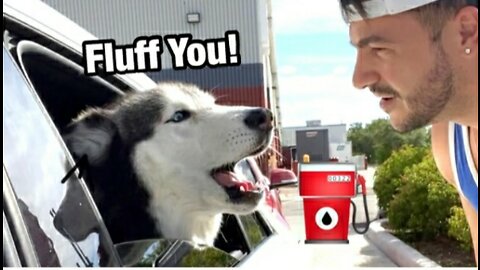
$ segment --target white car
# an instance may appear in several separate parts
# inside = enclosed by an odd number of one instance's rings
[[[103,221],[84,181],[76,175],[65,184],[61,181],[74,164],[70,154],[59,134],[70,120],[88,106],[100,106],[129,91],[140,91],[154,87],[155,83],[144,74],[85,76],[82,65],[82,41],[97,39],[74,23],[39,0],[3,0],[3,57],[4,97],[3,110],[4,145],[3,158],[3,209],[4,255],[3,266],[11,267],[32,266],[116,266],[246,266],[258,268],[298,268],[302,261],[302,252],[296,240],[290,236],[283,215],[267,204],[256,212],[246,216],[225,215],[223,226],[214,247],[198,250],[186,241],[171,239],[151,239],[113,245]],[[90,226],[90,234],[82,242],[76,242],[63,235],[54,223],[55,214],[66,192],[75,191],[77,214],[65,226]]]

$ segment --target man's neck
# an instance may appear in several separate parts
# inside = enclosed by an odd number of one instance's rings
[[[458,105],[457,112],[464,112],[456,117],[459,117],[453,121],[458,123],[471,128],[477,131],[478,129],[478,80],[474,80],[476,81],[471,84],[465,85],[460,89],[465,89],[466,92],[464,92],[458,97],[461,99],[457,99]]]

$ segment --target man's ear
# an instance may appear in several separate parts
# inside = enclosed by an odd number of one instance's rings
[[[110,150],[113,139],[117,133],[117,129],[115,123],[106,115],[100,111],[90,111],[68,126],[68,132],[63,135],[64,141],[74,157],[78,159],[86,155],[90,165],[98,165],[102,163]]]
[[[477,49],[478,45],[478,8],[471,6],[466,6],[458,11],[455,17],[458,27],[461,38],[461,46],[467,48],[473,51]]]

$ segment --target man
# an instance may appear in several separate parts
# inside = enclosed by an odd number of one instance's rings
[[[349,24],[351,43],[358,49],[353,81],[354,86],[361,89],[368,87],[373,94],[380,98],[380,106],[389,115],[392,126],[401,133],[432,124],[432,144],[435,160],[442,175],[459,191],[462,204],[470,228],[477,265],[478,258],[478,116],[478,1],[453,0],[340,0],[344,17]]]

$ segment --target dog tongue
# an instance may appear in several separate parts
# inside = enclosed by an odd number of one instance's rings
[[[230,172],[216,172],[213,176],[214,179],[222,186],[227,187],[231,187],[236,186],[240,188],[244,187],[243,188],[244,191],[251,191],[255,189],[255,187],[252,182],[251,182],[247,180],[240,180],[234,173]]]

